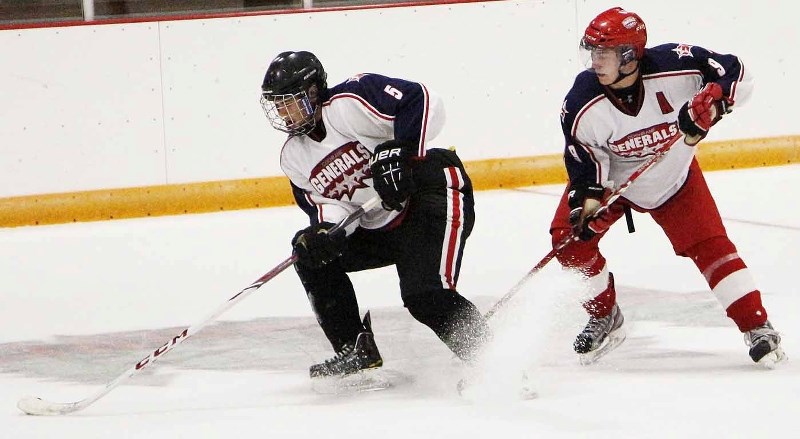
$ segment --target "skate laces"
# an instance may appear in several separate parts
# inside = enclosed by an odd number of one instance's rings
[[[772,326],[768,321],[763,325],[755,328],[749,331],[745,332],[744,337],[745,344],[750,347],[751,347],[763,341],[769,342],[771,348],[777,346],[780,342],[780,335]]]
[[[583,331],[583,333],[588,333],[594,335],[598,335],[602,333],[610,331],[610,325],[612,318],[612,314],[607,315],[609,316],[599,318],[591,316],[586,326]]]
[[[342,359],[351,354],[354,350],[354,345],[347,344],[338,352],[337,352],[335,356],[329,359],[325,360],[324,364],[328,365],[333,364],[338,362]]]

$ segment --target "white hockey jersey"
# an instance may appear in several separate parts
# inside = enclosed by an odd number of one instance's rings
[[[280,162],[284,173],[289,177],[297,204],[309,215],[312,224],[323,222],[336,223],[377,194],[373,188],[369,162],[376,146],[391,139],[410,141],[417,147],[410,156],[424,157],[431,141],[438,135],[444,125],[445,113],[441,99],[430,93],[423,84],[375,74],[359,74],[327,90],[323,96],[322,119],[328,135],[319,143],[305,135],[290,136],[282,148]],[[378,229],[388,224],[400,214],[396,211],[373,209],[347,228],[348,235],[359,226],[369,229]]]
[[[578,75],[562,106],[561,121],[566,142],[564,158],[570,181],[597,183],[613,190],[626,182],[633,172],[660,148],[681,135],[677,125],[678,109],[708,82],[716,82],[720,84],[726,97],[739,106],[749,98],[752,88],[752,79],[737,56],[714,53],[701,47],[682,44],[667,44],[647,49],[640,63],[641,83],[642,90],[635,94],[640,102],[625,106],[605,87],[599,83],[594,73],[585,71]],[[631,185],[623,196],[636,205],[646,209],[657,208],[675,194],[685,182],[696,149],[679,140],[665,156]],[[630,113],[627,109],[638,105],[638,112]]]

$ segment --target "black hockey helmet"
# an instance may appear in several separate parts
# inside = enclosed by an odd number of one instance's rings
[[[272,126],[277,129],[294,135],[305,134],[312,130],[316,124],[315,114],[320,103],[320,92],[327,88],[327,76],[321,63],[315,55],[306,51],[287,51],[280,53],[270,64],[263,79],[262,86],[261,103]]]
[[[264,95],[275,95],[296,93],[307,89],[312,85],[316,84],[321,89],[326,88],[326,74],[321,63],[315,55],[306,51],[287,51],[279,54],[269,65],[262,84],[262,91]]]

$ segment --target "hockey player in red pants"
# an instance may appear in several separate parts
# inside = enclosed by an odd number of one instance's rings
[[[716,298],[743,334],[752,360],[770,366],[784,359],[780,337],[771,324],[749,270],[728,237],[717,208],[694,155],[698,143],[721,117],[749,97],[753,82],[737,56],[716,53],[697,46],[671,43],[645,49],[647,36],[645,24],[637,14],[613,7],[591,21],[581,41],[581,50],[587,70],[578,75],[562,106],[561,121],[566,141],[565,162],[570,181],[557,209],[550,229],[554,245],[573,233],[578,239],[565,247],[556,257],[563,266],[576,269],[588,278],[594,297],[583,305],[591,318],[573,345],[583,363],[592,363],[624,341],[623,316],[617,303],[613,277],[598,246],[608,228],[622,216],[626,208],[649,213],[664,231],[677,255],[691,258],[704,277]],[[634,182],[621,198],[600,215],[593,215],[606,195],[624,182],[659,149],[673,141],[678,141],[661,160]]]

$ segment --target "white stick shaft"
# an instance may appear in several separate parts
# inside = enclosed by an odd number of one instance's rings
[[[487,321],[495,314],[512,298],[516,295],[518,291],[559,253],[564,248],[577,239],[574,234],[570,234],[561,241],[541,260],[527,273],[503,296],[493,305],[485,315]],[[658,163],[674,144],[684,139],[683,134],[672,140],[664,146],[659,149],[655,154],[638,168],[620,187],[606,198],[593,215],[598,215],[605,211],[614,202],[644,173]]]
[[[84,409],[107,394],[121,383],[139,372],[173,349],[178,345],[201,330],[216,319],[233,306],[254,292],[264,284],[292,265],[298,258],[293,254],[247,287],[236,294],[198,323],[190,326],[142,359],[133,366],[92,395],[80,401],[69,403],[50,402],[40,398],[28,396],[21,399],[17,404],[18,408],[27,414],[34,415],[63,415]],[[347,216],[331,229],[331,234],[345,228],[380,203],[380,197],[374,197],[361,205],[359,209]]]

